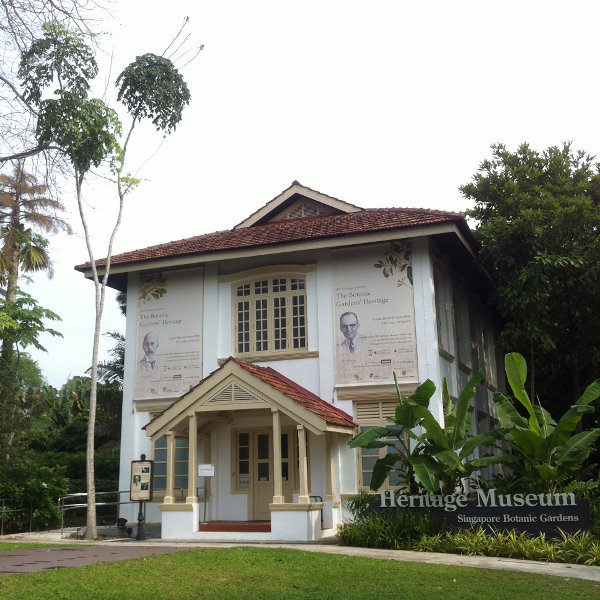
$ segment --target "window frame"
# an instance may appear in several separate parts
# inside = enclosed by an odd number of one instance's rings
[[[287,358],[302,358],[315,356],[319,353],[309,351],[310,338],[309,333],[309,272],[316,270],[316,265],[279,265],[266,268],[254,269],[233,275],[219,278],[231,283],[231,325],[232,355],[247,360],[275,360]],[[282,337],[277,321],[277,302],[285,297],[286,313],[285,338]],[[262,315],[262,328],[257,328],[256,300],[265,301],[260,309],[266,314]],[[274,290],[273,283],[285,279],[287,284],[286,290]],[[263,282],[268,282],[268,289],[263,293],[256,294],[256,287]],[[292,289],[293,280],[302,280],[302,289]],[[248,285],[248,294],[238,296],[238,290]],[[238,303],[243,301],[243,297],[248,299],[248,306],[241,308]],[[240,320],[239,313],[247,311],[247,321]],[[248,341],[239,338],[239,333],[248,333]],[[275,344],[285,340],[285,348],[276,348]],[[248,349],[240,350],[239,344],[249,343]],[[247,324],[248,329],[240,332],[240,324]],[[256,343],[266,344],[264,348],[257,349]],[[263,339],[257,339],[257,330],[263,335]],[[302,298],[298,305],[293,305],[296,298]],[[304,319],[299,323],[293,323],[296,318]],[[296,308],[300,308],[300,314],[294,314]],[[294,345],[296,339],[300,340],[295,348]]]

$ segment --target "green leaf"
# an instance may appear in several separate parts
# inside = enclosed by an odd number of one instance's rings
[[[529,456],[540,456],[542,448],[543,439],[537,432],[530,430],[525,430],[515,427],[510,430],[506,437],[509,442],[511,442],[515,449],[524,455]]]
[[[450,437],[449,448],[456,449],[460,441],[464,440],[468,432],[468,428],[466,428],[466,417],[468,413],[468,408],[470,403],[476,392],[477,385],[483,380],[484,374],[480,369],[469,381],[462,391],[455,406],[453,413],[456,417],[452,432],[447,432]]]
[[[536,405],[533,408],[535,414],[541,431],[541,435],[545,437],[549,436],[555,429],[556,423],[552,418],[549,412],[540,406]]]
[[[382,447],[388,445],[386,442],[382,442],[381,445],[371,445],[382,437],[397,436],[399,432],[398,430],[381,427],[372,427],[360,433],[349,441],[348,444],[351,448],[355,448],[359,447],[364,448]]]
[[[523,428],[528,428],[528,421],[521,416],[511,402],[507,400],[501,402],[496,405],[499,421],[502,427],[506,429],[510,429],[515,426]]]
[[[423,486],[431,493],[435,493],[440,491],[440,472],[439,467],[435,460],[430,457],[422,455],[410,457],[410,462],[414,469],[416,475]]]
[[[584,392],[576,402],[575,405],[588,405],[593,401],[600,396],[600,378],[589,384]]]
[[[386,456],[377,460],[373,468],[370,486],[371,490],[377,491],[385,481],[389,473],[397,462],[402,462],[402,456],[397,454],[387,454]]]
[[[586,459],[590,452],[594,443],[600,436],[600,428],[594,429],[582,432],[572,437],[559,449],[555,452],[555,461],[558,466],[572,462],[580,464]]]
[[[490,447],[494,445],[496,441],[502,438],[502,430],[492,430],[492,431],[477,435],[470,438],[464,443],[460,450],[459,455],[461,459],[468,457],[477,447]]]
[[[516,399],[522,404],[530,415],[529,424],[532,431],[540,434],[540,428],[538,423],[530,400],[525,390],[524,385],[527,375],[527,369],[526,362],[522,355],[515,353],[510,353],[505,356],[505,369],[508,381],[514,394]]]

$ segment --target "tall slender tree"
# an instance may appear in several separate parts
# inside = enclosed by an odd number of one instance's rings
[[[83,36],[55,23],[44,26],[44,39],[34,41],[30,48],[22,54],[20,69],[25,89],[24,96],[40,107],[36,132],[38,144],[60,148],[73,167],[78,206],[89,258],[89,264],[95,292],[95,323],[92,358],[87,450],[87,488],[88,502],[86,539],[97,538],[94,467],[94,444],[98,375],[98,352],[107,281],[110,271],[113,243],[121,221],[125,196],[138,182],[124,171],[127,148],[136,123],[142,119],[150,119],[157,129],[167,134],[172,132],[181,118],[183,108],[189,103],[190,93],[182,77],[169,59],[151,54],[140,56],[120,74],[117,80],[118,98],[126,107],[132,118],[122,146],[118,143],[122,130],[117,114],[101,100],[88,98],[88,78],[97,72],[95,58]],[[99,273],[91,243],[90,233],[83,204],[83,183],[92,166],[98,167],[109,158],[116,178],[118,199],[117,216],[108,240],[106,255],[102,265],[104,273]],[[56,81],[60,84],[52,97],[42,99],[41,91]],[[71,47],[72,52],[62,53],[60,48]]]

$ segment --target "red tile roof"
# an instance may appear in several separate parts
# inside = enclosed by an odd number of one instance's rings
[[[388,208],[384,209],[367,209],[352,213],[309,217],[272,222],[245,228],[220,231],[161,244],[116,255],[111,258],[111,265],[126,265],[166,258],[190,256],[234,250],[265,247],[304,241],[331,239],[352,235],[356,235],[448,223],[455,223],[471,243],[476,247],[476,241],[463,216],[459,213],[415,208]],[[77,270],[84,271],[90,267],[90,263],[75,266]],[[104,266],[107,259],[101,259],[96,262],[97,266]]]
[[[232,361],[234,362],[258,378],[291,399],[296,402],[328,423],[334,425],[353,428],[358,426],[347,413],[333,406],[270,367],[262,367],[230,357],[227,362]]]
[[[311,392],[287,378],[277,371],[269,367],[261,367],[245,361],[229,357],[220,367],[211,373],[185,394],[172,403],[149,423],[141,428],[145,430],[149,424],[161,416],[166,411],[188,395],[225,366],[228,362],[233,362],[273,388],[299,404],[329,424],[342,427],[353,428],[358,427],[350,415],[326,402]]]

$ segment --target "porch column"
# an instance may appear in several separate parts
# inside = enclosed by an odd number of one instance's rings
[[[298,500],[298,504],[308,504],[310,501],[308,494],[308,472],[307,455],[305,427],[301,425],[297,425],[298,439],[299,468],[300,484]]]
[[[172,431],[168,431],[166,435],[167,444],[166,477],[166,487],[165,496],[163,500],[163,504],[171,504],[175,503],[174,490],[174,473],[175,451],[175,433]]]
[[[273,467],[274,477],[274,481],[273,504],[279,504],[284,503],[284,498],[282,492],[282,467],[281,444],[281,436],[280,413],[278,409],[272,409],[273,423],[273,457],[274,463]]]
[[[188,493],[186,499],[186,503],[190,504],[194,504],[198,502],[197,491],[197,413],[194,413],[188,416],[189,425],[188,438]]]
[[[326,491],[325,502],[334,502],[333,476],[334,466],[333,464],[332,443],[332,432],[326,432]]]

